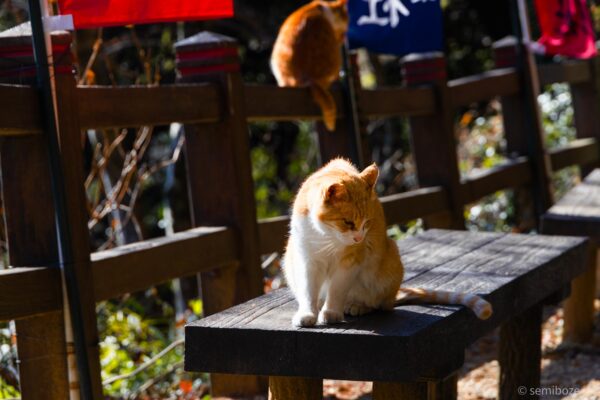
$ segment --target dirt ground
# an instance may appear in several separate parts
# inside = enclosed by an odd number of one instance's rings
[[[561,308],[549,308],[545,310],[545,319],[542,336],[542,375],[540,393],[540,399],[559,399],[600,400],[600,300],[596,300],[596,329],[594,338],[589,344],[577,346],[562,344],[562,329],[563,321]],[[499,367],[495,359],[498,345],[498,332],[494,331],[471,346],[467,351],[465,364],[460,374],[458,386],[458,399],[463,400],[482,400],[495,399],[497,395]],[[357,399],[366,400],[371,398],[372,383],[363,382],[334,381],[328,380],[324,382],[324,398],[329,399],[352,400]]]

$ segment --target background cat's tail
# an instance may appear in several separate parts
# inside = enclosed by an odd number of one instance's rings
[[[396,305],[412,303],[448,304],[458,304],[463,305],[471,309],[476,315],[480,319],[484,320],[489,318],[493,313],[491,304],[479,296],[474,294],[454,292],[429,290],[426,289],[403,287],[399,291],[396,297]]]
[[[333,131],[335,129],[336,119],[336,106],[335,101],[332,95],[328,89],[320,85],[316,84],[312,84],[310,87],[312,97],[316,103],[320,106],[322,113],[324,123],[326,127],[329,131]]]

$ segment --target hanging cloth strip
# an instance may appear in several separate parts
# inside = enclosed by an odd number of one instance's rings
[[[594,35],[590,13],[587,5],[586,0],[536,0],[535,5],[541,32],[541,36],[537,42],[543,53],[549,55],[559,55],[576,58],[590,58],[597,54]]]

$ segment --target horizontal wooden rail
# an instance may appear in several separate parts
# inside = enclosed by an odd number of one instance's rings
[[[258,220],[260,250],[261,254],[265,254],[282,251],[286,244],[288,236],[290,216],[279,216],[271,218]]]
[[[585,165],[594,163],[599,161],[600,149],[597,141],[593,138],[585,138],[575,140],[568,144],[555,149],[549,150],[552,168],[554,172],[573,165]]]
[[[101,301],[127,293],[138,291],[169,280],[211,270],[221,266],[237,262],[235,240],[233,232],[229,229],[224,227],[201,227],[178,233],[171,236],[148,240],[92,254],[92,265],[94,280],[95,301]]]
[[[284,88],[273,85],[251,84],[245,84],[244,89],[246,113],[248,120],[253,121],[267,120],[271,121],[284,120],[295,120],[299,119],[312,120],[321,119],[321,112],[318,106],[313,100],[308,88]],[[338,117],[342,117],[344,109],[342,95],[339,89],[334,88],[332,91],[337,104]]]
[[[491,99],[496,96],[506,96],[518,93],[520,89],[518,75],[514,68],[505,68],[501,69],[497,69],[486,72],[449,81],[448,84],[452,101],[454,107],[465,106],[472,103]]]
[[[362,90],[358,91],[358,104],[360,112],[365,116],[371,118],[376,118],[394,116],[416,116],[433,114],[435,111],[435,98],[432,87],[383,87],[372,90]]]
[[[3,321],[28,317],[46,312],[62,310],[62,291],[60,270],[57,268],[50,268],[37,267],[33,268],[16,268],[0,270],[0,321]]]
[[[402,193],[381,197],[381,201],[383,206],[386,218],[386,222],[390,225],[405,222],[419,218],[441,213],[449,211],[448,199],[445,190],[441,187],[436,186],[418,189]]]
[[[174,122],[188,123],[213,122],[219,120],[221,113],[220,107],[221,103],[217,87],[211,84],[173,85],[151,87],[139,86],[119,87],[83,86],[77,89],[79,116],[82,129],[121,127],[135,127],[145,125],[162,125]]]
[[[383,205],[388,224],[393,224],[400,223],[431,215],[442,213],[448,211],[448,200],[444,189],[440,187],[428,187],[397,194],[381,197],[381,201]],[[259,234],[261,250],[261,254],[264,254],[281,251],[284,249],[288,236],[290,216],[280,216],[278,217],[264,219],[259,221]]]
[[[559,63],[541,64],[538,66],[540,83],[542,86],[554,83],[579,83],[589,81],[591,78],[590,64],[586,61],[566,61]]]
[[[527,157],[521,157],[507,161],[499,165],[481,172],[474,173],[462,180],[463,199],[467,203],[471,203],[476,201],[487,195],[492,194],[500,190],[517,187],[529,183],[532,179],[531,169]]]
[[[37,90],[29,86],[9,85],[0,85],[0,136],[27,135],[42,132],[42,124],[40,110],[39,106],[40,102]]]

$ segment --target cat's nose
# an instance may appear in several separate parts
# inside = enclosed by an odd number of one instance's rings
[[[363,236],[360,234],[356,234],[353,236],[354,242],[358,243],[362,241],[363,240]]]

